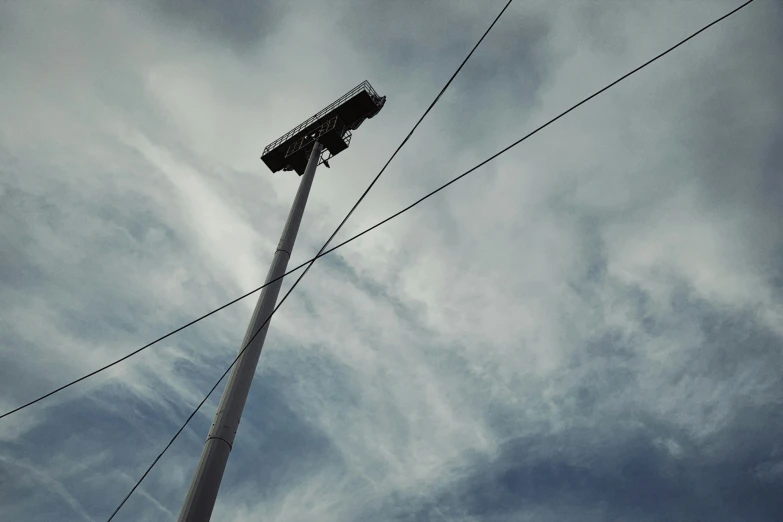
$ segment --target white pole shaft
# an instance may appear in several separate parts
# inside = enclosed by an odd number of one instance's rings
[[[179,517],[178,522],[209,522],[224,471],[234,440],[269,325],[268,319],[274,309],[282,283],[280,279],[263,288],[240,349],[247,346],[231,372]],[[316,142],[311,153],[266,279],[268,283],[284,274],[294,245],[323,146]]]

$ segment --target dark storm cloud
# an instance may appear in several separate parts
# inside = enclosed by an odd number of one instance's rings
[[[742,447],[742,451],[716,451],[700,447],[688,438],[688,434],[663,420],[640,415],[635,418],[606,420],[600,428],[573,428],[557,435],[520,438],[504,444],[495,459],[488,461],[468,456],[461,461],[469,463],[467,477],[448,483],[436,497],[425,500],[416,497],[395,499],[385,508],[393,512],[393,516],[376,513],[377,520],[425,521],[473,516],[483,520],[536,520],[542,522],[565,520],[629,520],[728,521],[740,519],[755,522],[775,522],[783,510],[779,491],[783,484],[783,474],[765,476],[759,470],[772,468],[767,449],[776,443],[770,431],[783,427],[781,422],[763,426],[758,421],[749,423],[746,414],[735,419],[741,439],[720,441],[728,447]],[[669,450],[664,440],[675,441],[679,447],[675,455]]]
[[[225,44],[238,51],[245,51],[258,46],[269,33],[275,31],[275,26],[283,16],[286,10],[286,3],[275,0],[231,0],[216,2],[208,0],[150,0],[152,12],[163,16],[165,20],[176,26],[181,26],[215,39],[218,44]]]
[[[351,265],[347,263],[342,255],[337,253],[326,257],[320,262],[332,270],[338,271],[347,283],[352,284],[363,292],[388,305],[394,310],[396,315],[407,323],[409,327],[423,334],[426,333],[426,329],[422,323],[421,319],[425,311],[423,306],[419,303],[402,302],[398,296],[394,294],[393,289],[362,277]],[[315,303],[308,302],[308,306],[313,310],[317,308]]]
[[[741,241],[777,258],[777,250],[783,247],[783,133],[783,71],[778,67],[771,67],[758,55],[767,53],[780,54],[783,50],[783,35],[773,29],[783,17],[783,5],[775,2],[761,2],[751,7],[764,12],[764,19],[770,30],[764,32],[770,36],[760,43],[754,32],[737,33],[732,39],[720,42],[713,59],[692,65],[695,71],[704,72],[702,82],[694,83],[684,93],[691,101],[688,112],[682,115],[680,139],[682,143],[697,153],[702,162],[693,170],[702,186],[700,191],[704,204],[718,215],[730,216],[740,221],[748,233]]]
[[[779,8],[757,1],[768,13],[725,23],[745,36],[736,42],[727,28],[710,32],[653,69],[531,140],[517,156],[495,163],[397,222],[323,260],[275,319],[226,474],[215,518],[228,520],[419,521],[717,520],[773,521],[781,510],[780,397],[781,341],[769,315],[759,318],[753,304],[711,300],[694,276],[669,267],[668,260],[719,274],[705,286],[746,275],[746,264],[723,260],[739,250],[755,262],[776,260],[780,180],[779,68],[766,38]],[[19,17],[18,42],[27,42],[36,26],[78,37],[85,27],[106,26],[127,53],[90,53],[94,37],[36,69],[42,75],[13,84],[8,105],[35,108],[21,92],[78,75],[51,76],[52,63],[108,63],[82,72],[77,92],[120,110],[106,113],[100,104],[70,105],[69,123],[95,111],[96,136],[117,130],[106,122],[124,120],[121,147],[76,136],[58,149],[47,142],[48,116],[23,139],[8,125],[0,206],[0,232],[14,247],[0,243],[0,304],[25,320],[2,317],[5,347],[0,362],[3,400],[14,405],[95,362],[127,351],[119,340],[146,341],[257,283],[276,241],[291,194],[276,192],[289,181],[231,167],[237,155],[257,159],[254,147],[233,149],[233,141],[298,121],[291,112],[330,101],[332,86],[375,67],[371,80],[391,104],[345,158],[361,158],[373,136],[388,145],[399,138],[385,122],[414,120],[505,2],[383,2],[366,3],[151,2],[125,19],[119,3],[93,20],[91,3],[72,20]],[[3,424],[0,509],[8,519],[104,518],[234,357],[249,311],[233,309],[169,339],[111,373]],[[647,57],[648,43],[665,45],[668,28],[702,24],[701,8],[691,2],[685,22],[666,1],[649,8],[633,3],[588,1],[560,8],[518,1],[496,27],[406,150],[416,164],[375,192],[395,210],[405,203],[394,188],[423,182],[430,188],[464,170],[442,165],[485,156],[530,130],[529,117],[551,117],[591,85],[615,79],[613,65]],[[127,520],[173,519],[183,497],[217,401],[217,393],[120,514]],[[296,256],[318,249],[335,212],[342,216],[354,193],[342,189],[368,173],[340,165],[316,191]],[[255,99],[277,91],[276,82],[256,73],[273,62],[282,75],[292,63],[323,66],[316,94],[275,97],[263,111]],[[699,190],[677,219],[654,228],[669,198],[695,183]],[[705,233],[719,246],[714,256],[686,258],[676,249]],[[738,226],[732,243],[724,209],[764,227]],[[626,142],[618,134],[650,125],[663,130]],[[670,248],[667,235],[691,221],[701,223]],[[19,79],[36,59],[10,53]],[[46,342],[54,335],[71,343],[58,352]],[[621,277],[634,262],[643,266],[637,279]],[[267,42],[281,16],[286,30]],[[598,189],[583,196],[585,180],[596,180]],[[613,239],[610,227],[631,224]],[[624,248],[639,256],[623,264]],[[626,236],[643,240],[627,248]],[[246,84],[259,91],[241,96]]]
[[[2,208],[2,232],[6,241],[0,242],[0,281],[11,288],[20,289],[35,287],[45,284],[46,279],[41,268],[29,262],[30,260],[22,249],[16,248],[11,248],[12,240],[24,244],[30,244],[29,223],[20,217],[19,209],[32,203],[31,198],[26,193],[5,187],[0,195],[0,208]]]
[[[264,371],[253,385],[246,408],[248,416],[261,411],[259,427],[244,426],[238,437],[229,466],[231,471],[226,474],[225,487],[231,489],[247,483],[247,478],[252,477],[253,488],[258,500],[271,501],[275,496],[285,494],[292,486],[328,466],[343,466],[341,459],[329,439],[308,420],[296,411],[296,406],[287,395],[291,387],[304,385],[302,381],[312,377],[310,370],[316,361],[303,361],[301,375],[294,377],[271,370]],[[352,400],[352,393],[344,383],[351,381],[344,370],[336,366],[334,362],[321,359],[319,378],[331,380],[339,390],[334,397],[325,398],[331,406],[349,408]],[[263,455],[260,461],[256,460],[256,455]]]
[[[111,513],[132,479],[138,477],[161,448],[161,442],[168,439],[192,406],[171,402],[177,413],[173,416],[162,416],[161,411],[144,400],[128,398],[117,386],[110,382],[88,394],[46,411],[51,425],[32,428],[26,437],[5,448],[26,457],[15,464],[0,462],[0,502],[20,495],[28,488],[39,486],[39,473],[69,484],[70,493],[90,516],[101,519]],[[268,499],[280,494],[325,466],[339,465],[339,457],[334,451],[329,440],[291,407],[286,391],[292,384],[292,379],[273,371],[267,371],[254,383],[247,409],[263,412],[264,421],[256,427],[243,426],[224,482],[226,488],[239,487],[251,476],[256,500]],[[178,495],[196,463],[190,456],[199,451],[209,424],[208,418],[198,416],[193,421],[161,463],[145,482],[144,488],[163,496]],[[72,513],[72,509],[63,498],[49,490],[48,501],[35,506],[20,503],[16,508],[29,513]],[[62,468],[60,464],[63,455],[68,455],[68,462],[88,462],[100,457],[110,472],[99,480],[95,479],[88,465]],[[135,498],[127,507],[129,517],[155,514],[144,498]],[[321,366],[339,382],[345,381],[338,368],[328,368],[329,362],[321,361]],[[180,464],[183,453],[187,455],[184,474],[172,476],[172,470]],[[163,394],[173,394],[162,381],[154,386]],[[56,438],[52,439],[51,426],[60,426]],[[263,454],[262,470],[254,456]],[[113,406],[121,399],[123,408]]]
[[[495,129],[507,119],[523,120],[534,107],[534,99],[545,78],[549,59],[545,50],[553,21],[538,10],[512,4],[459,75],[422,132],[443,132],[447,126],[464,130],[449,137],[458,141],[452,146],[461,147],[475,144],[490,126]],[[357,46],[367,50],[375,60],[385,65],[377,82],[401,94],[411,89],[405,83],[414,80],[431,84],[432,97],[449,77],[504,5],[504,1],[487,3],[482,5],[466,3],[455,9],[450,3],[430,2],[396,2],[374,1],[344,10],[338,23],[345,36]],[[515,107],[513,116],[508,113],[509,106]]]
[[[678,323],[694,324],[703,335],[698,345],[685,346],[672,362],[677,368],[668,377],[668,386],[675,386],[684,379],[726,383],[727,393],[703,411],[705,420],[720,417],[719,409],[727,411],[722,427],[703,437],[634,399],[645,396],[639,378],[649,364],[637,349],[638,339],[624,337],[620,332],[585,341],[570,369],[582,373],[562,373],[564,379],[573,381],[568,394],[552,398],[568,428],[548,434],[548,426],[531,424],[526,428],[536,435],[514,437],[515,417],[521,415],[512,406],[495,404],[484,412],[498,440],[509,440],[492,459],[468,453],[442,480],[446,483],[438,494],[424,497],[403,493],[393,496],[381,507],[364,514],[378,520],[426,521],[474,516],[482,520],[578,520],[633,520],[729,521],[738,519],[762,522],[775,522],[783,511],[779,490],[783,485],[783,464],[778,437],[783,425],[779,412],[783,404],[783,383],[778,376],[783,364],[783,341],[749,312],[730,312],[698,297],[683,281],[670,303],[677,315],[661,314],[660,307],[639,288],[628,287],[626,296],[644,333],[654,338],[678,328]],[[619,397],[632,400],[619,410],[608,405]],[[750,389],[743,388],[744,375],[753,375]],[[763,396],[756,395],[754,384],[766,390]],[[585,299],[593,298],[589,287],[582,292]],[[466,386],[476,389],[468,375],[464,377]],[[456,474],[465,477],[450,480]]]
[[[731,520],[739,516],[746,520],[773,521],[783,508],[783,503],[775,492],[783,483],[779,478],[773,483],[760,483],[750,472],[759,461],[733,458],[727,454],[715,458],[700,452],[674,457],[650,439],[652,426],[647,426],[644,433],[625,433],[622,424],[613,426],[611,422],[607,426],[623,433],[599,445],[591,443],[594,433],[574,431],[562,437],[515,441],[502,451],[497,461],[474,479],[467,479],[463,491],[467,500],[466,512],[477,515],[525,510],[526,506],[569,506],[588,511],[602,507],[610,518],[629,517],[639,520]],[[578,455],[567,455],[574,450]]]
[[[506,1],[488,3],[482,6],[465,4],[456,10],[450,3],[405,1],[389,2],[376,0],[348,8],[344,5],[339,25],[345,35],[357,45],[368,48],[377,59],[390,67],[420,67],[423,61],[428,68],[420,70],[421,74],[440,73],[454,68],[464,57],[502,8]],[[550,19],[534,11],[519,11],[512,5],[486,38],[476,56],[483,59],[471,61],[460,77],[460,83],[469,84],[471,73],[488,79],[506,74],[509,65],[519,68],[527,64],[536,52],[536,47],[543,44],[550,28]]]
[[[731,384],[733,391],[710,408],[728,408],[726,425],[704,438],[698,438],[656,412],[630,408],[611,416],[600,406],[614,397],[641,396],[635,373],[644,368],[631,344],[619,338],[604,338],[585,344],[581,364],[593,367],[595,372],[573,389],[573,395],[557,402],[572,428],[558,435],[525,437],[506,444],[495,460],[481,465],[466,479],[445,489],[449,492],[431,502],[442,511],[466,512],[480,517],[502,513],[524,512],[532,506],[570,506],[585,513],[604,511],[596,520],[631,517],[637,520],[732,520],[775,521],[783,511],[783,502],[778,493],[783,483],[778,435],[782,430],[783,384],[777,376],[783,365],[783,341],[748,314],[727,313],[689,295],[685,290],[677,299],[676,310],[686,315],[681,319],[699,324],[704,337],[700,344],[689,349],[671,378],[671,387],[683,379],[707,379]],[[766,396],[756,396],[739,384],[749,371],[755,383],[776,383]],[[515,416],[513,409],[503,408],[488,417],[501,437],[508,435],[504,420]],[[645,328],[653,336],[673,325],[656,324],[652,319]],[[638,314],[650,317],[644,297],[640,296]],[[562,515],[555,512],[538,520],[557,520]],[[706,410],[707,418],[717,412]]]

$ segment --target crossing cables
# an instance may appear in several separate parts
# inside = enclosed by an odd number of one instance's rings
[[[660,59],[700,34],[751,4],[755,0],[749,0],[693,33],[641,65],[630,71],[582,100],[488,158],[391,216],[351,238],[327,251],[325,249],[336,233],[331,236],[316,256],[309,261],[305,270],[297,279],[253,337],[248,343],[258,334],[271,317],[287,298],[315,261],[327,253],[363,235],[406,212],[425,200],[485,165],[528,139],[553,123],[589,101]],[[247,344],[237,356],[204,398],[185,421],[160,454],[154,460],[108,520],[110,522],[122,506],[149,473],[210,396],[241,356],[246,348]],[[410,136],[412,130],[395,152],[400,149]],[[348,215],[356,208],[358,202]],[[373,181],[377,181],[380,174]],[[370,190],[368,189],[362,197]]]

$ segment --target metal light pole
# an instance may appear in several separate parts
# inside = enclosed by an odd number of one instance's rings
[[[283,280],[273,281],[285,273],[292,251],[322,150],[322,145],[316,141],[313,147],[265,282],[275,281],[263,288],[240,349],[247,346],[232,370],[210,430],[178,520],[182,522],[209,522],[223,474],[233,443],[269,326],[268,318],[274,309]]]
[[[317,166],[346,149],[350,143],[351,134],[362,122],[378,113],[385,103],[385,97],[379,97],[366,81],[268,146],[261,157],[271,170],[294,170],[302,176],[297,192],[266,279],[268,284],[261,293],[240,349],[240,355],[231,372],[197,466],[187,495],[178,519],[179,522],[208,522],[211,516],[227,461],[231,450],[269,325],[269,319],[274,310],[286,268],[293,248]]]

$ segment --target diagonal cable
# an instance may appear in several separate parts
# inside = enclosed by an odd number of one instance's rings
[[[28,402],[0,415],[0,419],[4,418],[35,404],[53,395],[114,366],[179,332],[238,302],[313,262],[339,247],[336,247],[325,251],[326,248],[350,217],[372,188],[394,158],[441,97],[487,35],[513,1],[509,0],[495,19],[425,111],[408,134],[394,152],[327,241],[315,256],[278,277],[207,313],[171,331],[143,346],[110,363],[82,376]],[[360,236],[355,236],[339,245],[343,245]]]
[[[108,520],[111,521],[114,516],[180,434],[225,377],[244,352],[249,344],[261,330],[290,294],[312,265],[316,259],[332,251],[396,217],[410,209],[508,151],[582,105],[661,58],[703,32],[741,10],[755,0],[749,0],[728,13],[715,20],[669,48],[571,107],[485,160],[441,186],[395,214],[353,237],[327,251],[321,252],[317,256],[310,260],[305,272],[302,273],[248,343],[239,353],[202,401],[198,405],[172,438],[163,450],[155,459]]]
[[[508,0],[502,9],[496,17],[433,100],[378,173],[327,240],[319,250],[315,257],[310,260],[303,271],[263,323],[241,350],[207,395],[199,404],[141,477],[110,516],[108,521],[112,520],[116,514],[122,507],[191,420],[229,372],[255,338],[269,321],[272,317],[313,265],[316,260],[326,254],[325,250],[356,209],[361,203],[396,156],[433,108],[474,53],[514,0]]]

